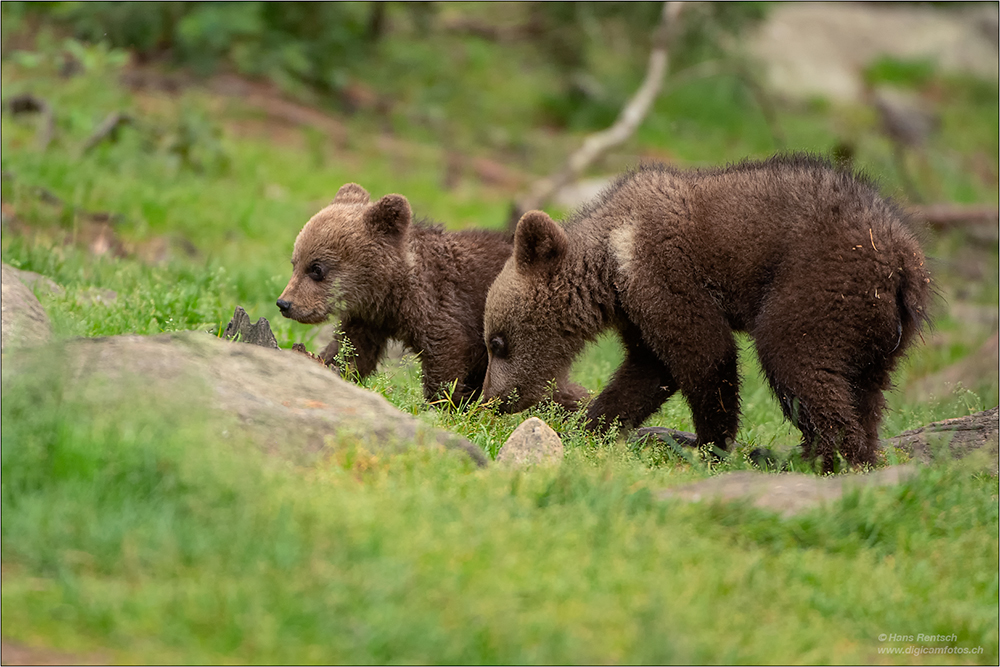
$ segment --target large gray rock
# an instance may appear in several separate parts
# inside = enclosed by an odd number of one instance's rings
[[[564,447],[557,433],[542,420],[536,417],[531,417],[520,424],[503,445],[497,455],[496,462],[516,466],[541,465],[560,463],[564,456]]]
[[[767,18],[750,37],[747,47],[751,54],[764,63],[768,87],[779,94],[798,99],[820,96],[839,101],[852,102],[860,100],[865,92],[861,73],[878,57],[889,56],[899,59],[932,61],[943,70],[973,73],[988,80],[996,80],[998,72],[996,37],[997,3],[973,3],[963,11],[901,3],[821,3],[777,3],[771,7]]]
[[[51,326],[47,315],[29,285],[33,285],[40,280],[51,282],[38,274],[20,271],[6,264],[2,264],[2,324],[2,339],[0,346],[5,352],[9,347],[38,345],[49,340],[51,336]]]
[[[250,439],[269,452],[303,464],[343,446],[362,447],[373,454],[390,454],[414,446],[440,447],[461,450],[480,466],[488,461],[481,449],[463,438],[425,424],[391,406],[382,396],[344,381],[335,373],[300,354],[222,340],[200,332],[181,332],[148,337],[132,335],[62,341],[39,350],[25,350],[4,360],[4,391],[12,374],[31,371],[35,364],[59,362],[66,392],[87,392],[109,402],[122,400],[122,392],[147,392],[183,420],[187,409],[208,407],[210,422],[221,437]]]

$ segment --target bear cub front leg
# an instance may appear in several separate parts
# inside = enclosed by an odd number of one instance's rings
[[[353,321],[349,320],[342,323],[341,331],[337,333],[320,355],[327,365],[336,365],[336,359],[342,345],[342,341],[346,338],[353,349],[354,355],[353,360],[348,360],[348,369],[357,372],[359,378],[364,379],[376,370],[377,365],[384,353],[388,336],[379,331]]]

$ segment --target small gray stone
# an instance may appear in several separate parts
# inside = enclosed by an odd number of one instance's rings
[[[540,465],[559,463],[564,457],[564,448],[560,438],[544,421],[536,417],[531,417],[518,426],[501,448],[496,457],[496,462],[517,466]]]

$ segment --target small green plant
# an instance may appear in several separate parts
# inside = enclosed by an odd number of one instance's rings
[[[334,357],[333,362],[334,366],[338,369],[343,379],[356,383],[360,382],[360,376],[357,371],[355,362],[357,357],[356,349],[350,339],[344,334],[342,330],[338,330],[337,336],[338,344],[337,352]]]
[[[907,60],[884,56],[871,63],[864,71],[864,79],[868,84],[873,85],[884,83],[916,88],[923,86],[933,78],[937,68],[933,61],[925,59]]]

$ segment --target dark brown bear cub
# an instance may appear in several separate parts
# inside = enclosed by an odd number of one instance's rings
[[[923,255],[897,207],[880,196],[872,184],[810,156],[789,155],[717,169],[683,171],[653,164],[624,175],[561,227],[540,211],[526,212],[517,225],[513,254],[489,291],[485,313],[485,337],[491,358],[482,395],[504,399],[506,410],[519,411],[542,399],[546,381],[563,375],[584,344],[609,327],[618,330],[627,355],[607,387],[588,407],[588,426],[594,429],[618,419],[627,428],[638,426],[679,389],[691,407],[699,442],[727,449],[737,431],[739,419],[737,352],[733,331],[747,331],[754,339],[761,366],[787,417],[802,431],[804,455],[821,458],[824,471],[833,470],[838,450],[852,465],[875,463],[878,429],[892,369],[925,320],[931,285]]]
[[[389,339],[397,339],[419,355],[423,372],[424,395],[429,401],[455,383],[454,402],[474,397],[480,392],[488,361],[482,327],[486,291],[512,252],[511,240],[504,234],[485,231],[444,232],[441,228],[413,221],[409,202],[401,195],[387,195],[373,203],[364,188],[353,183],[342,186],[331,204],[312,217],[297,236],[292,257],[293,275],[276,303],[284,316],[305,323],[320,323],[332,315],[340,317],[341,332],[320,355],[329,364],[336,355],[343,337],[348,338],[356,353],[354,368],[362,378],[374,372]],[[570,407],[583,395],[583,389],[565,383],[555,398]]]

